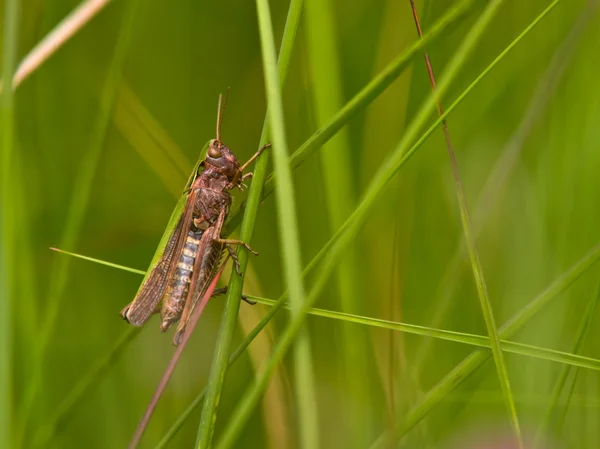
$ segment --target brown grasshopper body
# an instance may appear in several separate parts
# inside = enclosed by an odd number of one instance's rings
[[[174,337],[174,345],[178,344],[184,332],[193,310],[204,294],[220,265],[224,250],[227,249],[233,257],[238,273],[239,267],[232,245],[242,244],[252,251],[246,243],[236,240],[221,239],[221,233],[230,208],[232,199],[229,190],[243,187],[243,181],[252,175],[250,173],[243,175],[244,170],[262,151],[266,147],[261,148],[247,163],[240,167],[238,160],[228,147],[220,139],[221,103],[220,97],[217,125],[217,138],[209,142],[206,158],[200,165],[204,170],[193,174],[194,178],[187,195],[182,213],[166,245],[164,252],[145,280],[133,301],[121,311],[122,317],[130,323],[137,326],[142,326],[154,312],[161,301],[161,328],[163,332],[170,328],[174,322],[180,321]]]

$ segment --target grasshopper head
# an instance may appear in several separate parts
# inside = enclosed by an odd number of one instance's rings
[[[228,147],[219,140],[217,138],[210,141],[206,159],[205,160],[205,167],[211,166],[210,167],[227,177],[228,181],[231,183],[238,173],[240,166],[238,160]]]

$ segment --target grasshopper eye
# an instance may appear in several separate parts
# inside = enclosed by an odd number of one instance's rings
[[[210,145],[210,146],[207,153],[209,157],[214,158],[220,158],[222,155],[221,151],[219,151],[217,142],[215,142],[214,145]]]

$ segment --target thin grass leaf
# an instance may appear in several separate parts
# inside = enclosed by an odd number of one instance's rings
[[[355,238],[363,224],[368,217],[369,211],[385,187],[399,169],[417,149],[431,132],[431,127],[410,150],[409,146],[435,106],[435,97],[432,93],[428,98],[406,131],[396,149],[382,165],[368,188],[361,202],[352,215],[312,261],[323,260],[318,277],[303,307],[302,312],[293,317],[274,350],[271,357],[249,390],[243,397],[217,447],[223,449],[231,447],[235,442],[244,425],[261,396],[275,368],[281,361],[290,345],[301,328],[306,309],[316,301],[344,250]],[[472,48],[480,37],[482,30],[486,29],[489,11],[497,7],[496,3],[490,3],[481,15],[482,19],[477,21],[469,33],[463,40],[462,44],[448,66],[438,85],[438,94],[441,99]],[[452,106],[434,123],[438,125],[451,110]]]
[[[17,294],[19,298],[13,314],[15,326],[19,329],[15,336],[36,335],[40,320],[40,314],[38,302],[39,296],[39,271],[36,265],[35,243],[33,238],[35,221],[28,203],[29,194],[27,186],[27,176],[22,176],[26,173],[23,158],[16,157],[15,163],[12,192],[15,207],[14,216],[14,222],[18,224],[18,231],[15,236],[15,240],[18,250],[15,255],[17,259],[14,266],[19,267],[16,271],[13,280],[18,286]]]
[[[570,366],[564,365],[556,382],[551,399],[543,419],[538,429],[535,442],[533,447],[538,448],[546,434],[551,427],[552,421],[555,416],[561,394],[563,393],[568,377],[572,370]],[[600,296],[600,283],[588,303],[580,324],[571,353],[578,354],[582,352],[587,337],[589,333],[591,323],[596,311],[598,300]],[[577,373],[575,370],[573,382],[571,388],[575,383]],[[569,397],[573,394],[572,387],[569,392]],[[555,428],[558,429],[562,427],[562,422]],[[562,408],[568,409],[568,401],[567,405]]]
[[[64,248],[70,248],[74,247],[80,235],[88,205],[92,186],[100,156],[102,152],[105,137],[117,89],[122,77],[123,68],[130,44],[138,0],[129,3],[125,10],[114,55],[107,75],[107,79],[100,99],[99,114],[92,133],[89,149],[85,154],[75,179],[73,189],[73,193],[60,246]],[[33,376],[27,388],[22,406],[19,412],[19,441],[23,441],[34,402],[41,385],[43,360],[53,332],[62,302],[63,293],[67,282],[70,262],[70,258],[60,258],[53,268],[47,301],[48,309],[45,315],[46,319],[42,325],[37,345],[34,349],[34,361]]]
[[[426,393],[418,405],[410,410],[396,427],[393,434],[398,440],[409,431],[463,381],[486,362],[491,356],[490,351],[475,351],[468,356],[440,381],[436,386]],[[573,266],[554,281],[500,328],[500,338],[505,339],[510,339],[543,308],[555,297],[562,292],[596,263],[600,258],[600,245],[597,245]],[[382,435],[371,445],[370,449],[386,448],[391,436],[387,432]]]
[[[121,270],[126,271],[137,274],[144,275],[147,273],[146,271],[128,267],[99,259],[63,250],[56,248],[49,248],[52,250],[60,253],[78,258],[84,260],[107,266]]]
[[[298,315],[304,301],[305,294],[302,276],[302,267],[294,188],[291,168],[288,161],[288,152],[282,101],[276,62],[276,54],[270,8],[267,0],[256,0],[266,94],[269,106],[268,115],[273,143],[273,155],[274,171],[279,180],[276,195],[278,228],[285,283],[287,287],[292,319]],[[308,329],[301,329],[294,350],[295,396],[296,397],[299,426],[300,448],[319,448],[318,415],[313,364]]]
[[[491,348],[490,340],[488,336],[434,328],[429,326],[416,325],[388,320],[363,316],[354,314],[311,307],[307,309],[307,314],[316,316],[344,321],[350,324],[358,324],[411,334],[480,347]],[[507,340],[502,340],[503,350],[520,355],[533,357],[548,361],[554,361],[568,365],[583,367],[595,370],[600,370],[600,359],[581,356],[574,352],[570,353],[537,346],[514,342]],[[589,328],[589,323],[593,317],[594,308],[600,296],[600,286],[589,303],[584,314],[586,320],[582,322],[582,328],[579,332],[575,347],[580,350],[582,342],[581,338],[585,337],[585,330]],[[143,271],[101,260],[90,258],[86,256],[60,251],[66,254],[78,258],[132,273],[144,275]],[[272,308],[278,306],[280,301],[247,294],[247,298]],[[595,252],[600,250],[596,249],[586,257],[596,257]],[[289,309],[290,305],[286,300],[281,306]],[[594,260],[584,269],[586,270],[594,264]],[[568,282],[574,281],[576,277],[569,277]],[[576,266],[569,270],[569,273],[577,268]]]
[[[519,448],[523,449],[523,443],[521,431],[507,369],[502,350],[491,303],[489,299],[486,283],[473,229],[468,205],[447,123],[444,119],[442,126],[455,184],[465,240],[468,251],[482,311],[489,337],[499,380]],[[498,1],[486,11],[487,16],[482,15],[479,20],[488,26],[502,2]],[[429,56],[426,51],[425,60],[433,93],[437,94],[435,78]],[[413,0],[411,0],[412,9],[419,36],[422,37],[422,32]],[[439,116],[443,115],[442,99],[436,98],[436,104]],[[485,31],[485,27],[482,27],[481,32]]]
[[[318,127],[323,125],[343,107],[343,96],[342,92],[343,80],[339,59],[339,53],[334,15],[335,8],[332,0],[307,0],[305,9],[307,54],[309,62],[313,108]],[[354,433],[348,438],[347,444],[353,447],[361,447],[368,442],[373,424],[373,414],[364,410],[364,404],[371,403],[371,397],[368,367],[373,365],[374,360],[369,363],[372,351],[368,350],[368,337],[359,327],[343,326],[340,340],[342,344],[342,366],[344,389],[354,397],[342,411],[347,421],[347,427],[354,429]],[[324,191],[329,218],[329,226],[333,232],[351,215],[356,201],[353,185],[350,136],[347,130],[342,128],[320,151]],[[339,265],[336,275],[338,296],[341,310],[359,312],[363,310],[361,302],[362,296],[361,275],[355,248],[350,248]]]
[[[311,315],[343,321],[349,324],[357,324],[438,339],[451,342],[487,348],[491,348],[490,338],[486,336],[462,332],[446,330],[375,318],[317,308],[309,308],[307,313]],[[562,351],[505,340],[501,340],[501,346],[504,351],[524,356],[536,358],[541,360],[558,362],[568,367],[572,366],[585,368],[600,371],[600,359],[596,359]],[[252,295],[245,295],[250,299],[254,300],[258,303],[270,306],[275,305],[277,301]],[[287,302],[284,307],[289,308]]]
[[[0,241],[2,245],[0,249],[0,411],[0,447],[12,447],[14,430],[13,405],[13,331],[12,322],[14,315],[16,285],[14,281],[16,270],[14,264],[16,260],[16,247],[13,243],[17,229],[14,217],[16,210],[15,199],[10,193],[15,186],[13,179],[18,175],[14,171],[15,146],[14,93],[10,85],[1,93],[0,114],[1,123],[0,172]],[[12,79],[18,47],[20,4],[19,0],[6,0],[4,10],[4,21],[2,69],[3,79]]]
[[[290,157],[290,166],[294,170],[331,138],[355,115],[365,108],[390,86],[421,52],[424,48],[443,36],[471,10],[478,1],[474,0],[464,0],[457,5],[453,7],[431,26],[431,30],[397,57],[357,94],[325,125],[319,129],[296,150]],[[227,225],[228,233],[238,226],[246,203],[241,203],[239,207],[231,213]],[[270,175],[267,179],[263,192],[262,199],[268,197],[275,189],[276,181],[274,175]]]
[[[214,431],[217,409],[227,369],[235,355],[230,356],[230,351],[233,334],[235,330],[245,270],[248,258],[247,251],[238,249],[237,253],[242,276],[232,273],[227,295],[226,303],[217,340],[203,408],[198,432],[197,447],[209,447]],[[297,32],[303,1],[299,0],[293,0],[290,4],[279,57],[279,73],[272,82],[276,83],[275,89],[278,90],[285,81]],[[267,165],[267,159],[263,154],[256,162],[254,174],[247,201],[247,206],[242,225],[240,240],[247,242],[251,241],[258,208],[260,202]],[[273,122],[265,117],[260,145],[261,147],[267,143]],[[270,117],[273,101],[269,97],[267,117]],[[277,136],[275,146],[283,144]],[[275,64],[275,58],[273,49],[273,64]],[[275,65],[271,69],[277,71]]]

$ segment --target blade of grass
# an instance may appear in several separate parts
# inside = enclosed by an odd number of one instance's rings
[[[309,307],[306,314],[343,321],[352,324],[358,324],[411,334],[480,347],[491,348],[489,336],[440,329],[427,326],[417,325],[325,309]],[[525,356],[529,356],[549,361],[553,361],[567,365],[582,367],[594,370],[600,370],[600,359],[596,359],[558,350],[506,340],[502,340],[503,350]],[[566,278],[569,285],[578,277],[594,264],[596,260],[588,261],[589,258],[600,258],[600,245],[590,252],[577,264],[567,271],[562,277]],[[74,253],[62,252],[68,255],[88,261],[137,274],[144,275],[143,271]],[[248,294],[245,297],[272,308],[282,306],[289,309],[290,305],[287,299],[280,305],[280,299],[275,300]],[[589,302],[584,315],[586,318],[585,325],[589,327],[589,321],[593,316],[594,306],[600,296],[600,285]],[[560,290],[552,290],[554,295],[561,293],[568,285],[564,285]],[[582,263],[586,264],[583,268],[578,265]],[[534,298],[526,309],[537,299]],[[546,290],[556,283],[555,281]],[[576,346],[579,350],[581,345]],[[576,275],[571,273],[577,271]],[[578,335],[582,334],[581,329]]]
[[[106,82],[100,99],[99,114],[92,133],[89,150],[85,154],[75,179],[71,201],[60,246],[64,248],[72,248],[76,243],[80,235],[98,162],[100,158],[116,92],[121,79],[126,56],[129,48],[138,0],[129,3],[126,8]],[[42,381],[42,372],[43,360],[53,332],[62,302],[63,293],[67,282],[70,262],[70,258],[61,258],[53,268],[47,301],[48,307],[39,337],[39,344],[34,349],[34,365],[33,376],[24,397],[23,403],[19,413],[19,441],[23,441],[34,402]]]
[[[407,413],[402,421],[397,424],[394,434],[399,439],[411,429],[464,380],[485,363],[491,356],[490,351],[475,351],[468,356],[449,373],[433,388],[426,393],[418,405]],[[505,339],[510,339],[537,313],[555,297],[562,292],[600,259],[600,245],[597,245],[572,267],[560,276],[500,328],[500,338]],[[375,449],[387,447],[390,435],[383,433],[370,448]]]
[[[307,52],[309,61],[313,108],[318,126],[322,126],[343,107],[342,86],[343,82],[337,45],[337,38],[334,17],[334,6],[331,0],[307,0],[305,11]],[[364,410],[364,404],[372,403],[369,378],[369,357],[372,353],[367,350],[367,336],[362,329],[345,325],[342,329],[342,359],[346,396],[353,399],[346,404],[344,413],[348,428],[355,429],[345,445],[353,447],[363,447],[369,440],[372,429],[373,414]],[[324,145],[320,152],[326,202],[329,213],[329,225],[332,230],[338,229],[352,212],[356,201],[352,179],[352,165],[350,157],[350,139],[347,130],[341,129],[336,135]],[[355,248],[350,248],[339,265],[336,275],[338,295],[342,311],[361,312],[361,291],[359,267]]]
[[[109,262],[94,258],[71,252],[56,248],[51,247],[50,250],[55,251],[59,253],[67,255],[99,264],[107,266],[121,270],[126,271],[137,274],[144,275],[146,274],[146,271],[133,268]]]
[[[276,55],[272,21],[268,0],[256,0],[261,44],[266,92],[269,106],[268,113],[273,143],[273,150],[274,171],[280,180],[276,194],[278,227],[285,283],[287,287],[292,317],[298,314],[305,297],[302,274],[302,266],[292,170],[288,162],[288,153],[283,106],[276,64]],[[300,442],[299,447],[307,449],[319,447],[318,412],[315,386],[314,371],[308,329],[304,328],[300,333],[294,349],[295,394],[297,403]]]
[[[236,325],[243,282],[243,275],[232,274],[228,291],[225,308],[218,335],[203,408],[198,431],[197,447],[210,447],[214,430],[218,405],[230,358],[231,344]],[[261,147],[268,141],[270,129],[274,129],[273,138],[276,151],[283,151],[284,157],[283,162],[285,166],[285,138],[282,121],[277,121],[278,118],[283,117],[279,89],[280,84],[285,81],[302,9],[302,0],[295,0],[290,3],[279,60],[279,75],[277,71],[275,51],[272,35],[268,52],[263,47],[263,56],[269,52],[264,63],[265,69],[268,109],[261,138]],[[262,155],[257,161],[253,179],[248,198],[248,207],[245,214],[240,237],[243,241],[250,242],[251,240],[267,166],[267,159]],[[241,272],[245,273],[247,262],[247,251],[237,251]],[[260,23],[261,34],[265,32],[265,26],[271,29],[270,23]],[[260,21],[263,12],[257,5]],[[264,40],[269,37],[260,35],[264,46]],[[298,268],[299,266],[299,253],[296,253]],[[273,90],[277,98],[273,98]],[[294,192],[284,192],[288,195]]]
[[[18,286],[16,293],[19,297],[13,313],[13,322],[18,331],[14,336],[33,336],[37,334],[40,319],[39,302],[39,282],[40,278],[36,263],[37,255],[35,251],[33,224],[35,222],[29,202],[30,195],[28,191],[27,176],[23,176],[25,167],[23,159],[17,154],[13,170],[12,187],[13,204],[16,205],[14,222],[18,224],[19,231],[15,237],[17,250],[15,255],[17,259],[14,266],[19,267],[13,280]],[[30,367],[22,367],[25,372],[29,371]],[[29,342],[24,342],[25,347],[28,347]],[[29,360],[23,360],[26,364]],[[32,175],[29,169],[28,174]]]
[[[299,314],[305,295],[302,276],[302,267],[294,187],[291,170],[288,160],[288,152],[282,101],[276,62],[276,52],[271,15],[268,0],[256,0],[266,94],[269,106],[268,115],[273,143],[273,156],[274,170],[279,180],[276,196],[278,228],[285,283],[287,287],[292,319]],[[294,349],[295,393],[297,404],[299,426],[300,448],[319,448],[318,413],[315,388],[314,370],[308,331],[305,327],[299,331],[299,336]]]
[[[453,146],[446,120],[442,120],[442,126],[455,184],[463,230],[482,311],[489,337],[499,380],[519,449],[523,449],[523,443],[521,431],[507,369],[502,350],[491,303],[489,297],[474,233],[466,198]],[[435,77],[428,53],[424,52],[425,61],[433,93],[437,94]],[[414,19],[419,37],[422,38],[422,32],[415,5],[414,0],[410,0]],[[440,98],[436,98],[436,105],[439,117],[444,113]],[[487,12],[492,17],[497,11],[502,2],[495,2],[495,8],[489,8]],[[486,21],[489,25],[490,20]]]
[[[14,218],[16,208],[15,198],[11,195],[15,165],[14,158],[15,153],[14,96],[13,89],[9,86],[1,94],[0,108],[2,137],[1,141],[0,170],[1,177],[0,186],[0,235],[2,246],[0,250],[0,406],[0,447],[13,447],[14,420],[13,387],[13,331],[12,322],[14,314],[16,288],[14,284],[16,248],[13,244],[17,227]],[[18,48],[18,33],[20,10],[20,0],[6,0],[4,11],[4,21],[2,71],[3,79],[12,79]]]
[[[89,0],[82,3],[76,8],[66,17],[28,53],[19,65],[16,72],[12,78],[13,88],[15,89],[36,70],[53,54],[82,28],[106,6],[112,0]],[[2,90],[2,82],[0,82],[0,93]],[[2,78],[2,80],[7,79],[6,74]]]
[[[369,317],[317,308],[309,308],[307,313],[311,315],[344,321],[350,324],[357,324],[417,335],[474,346],[491,348],[490,338],[487,336],[447,330]],[[561,363],[568,367],[582,367],[594,370],[600,370],[600,359],[596,359],[579,355],[574,352],[570,353],[501,339],[501,346],[503,350],[516,354]],[[246,297],[264,305],[272,306],[276,304],[276,300],[259,297],[252,295],[246,295]],[[284,307],[289,308],[287,302]]]
[[[427,45],[432,43],[439,38],[469,12],[478,1],[474,0],[464,0],[457,5],[453,7],[432,26],[430,31],[424,35],[422,39],[418,40],[395,59],[357,94],[325,125],[319,129],[290,156],[290,165],[292,169],[296,169],[309,157],[340,130],[352,117],[367,106],[393,83]],[[237,227],[241,219],[241,215],[245,207],[245,203],[241,203],[239,207],[231,213],[227,225],[228,232]],[[274,175],[270,175],[267,179],[261,199],[268,197],[275,189],[275,180]]]
[[[344,250],[354,239],[369,215],[368,212],[402,163],[408,156],[409,145],[434,109],[435,98],[432,93],[421,108],[408,128],[394,152],[382,165],[368,188],[361,202],[349,218],[330,241],[315,258],[325,252],[324,260],[314,286],[300,311],[291,320],[274,350],[271,357],[259,374],[247,393],[243,396],[218,446],[219,449],[225,449],[233,445],[261,396],[275,368],[281,361],[300,330],[308,308],[316,301]],[[469,32],[449,64],[438,86],[438,93],[441,98],[454,78],[486,28],[500,2],[493,2],[488,4],[484,11]]]
[[[556,415],[556,410],[562,393],[566,384],[568,377],[572,370],[570,366],[563,366],[554,388],[551,399],[543,419],[538,429],[533,447],[538,448],[549,429],[551,429],[551,424]],[[594,316],[597,307],[598,299],[600,296],[600,283],[588,303],[580,324],[571,353],[578,354],[582,352],[586,339],[590,329],[590,325]],[[575,371],[573,382],[574,385],[577,371]],[[564,406],[565,411],[569,406]],[[560,424],[557,428],[561,428]],[[572,394],[572,390],[569,392]]]

